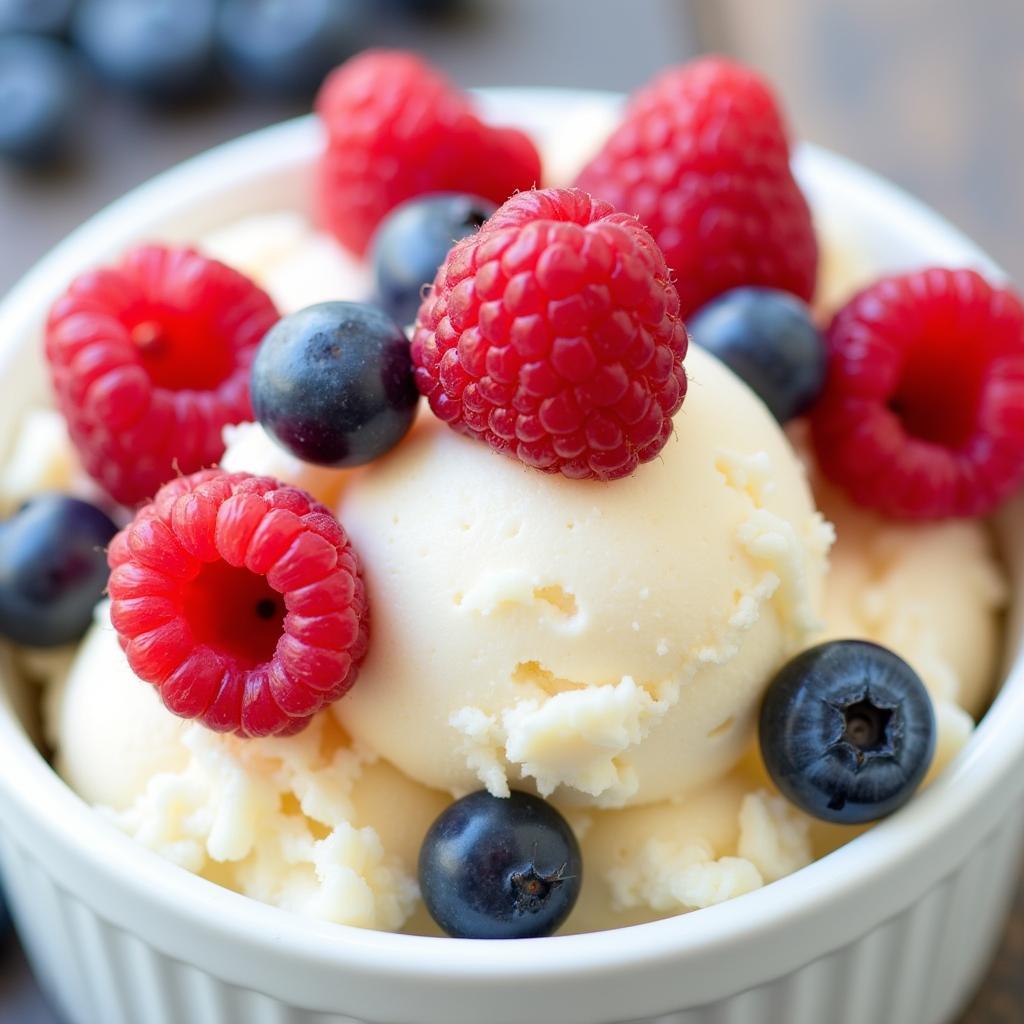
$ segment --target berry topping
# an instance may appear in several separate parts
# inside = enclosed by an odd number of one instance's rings
[[[44,163],[59,156],[65,148],[78,108],[79,88],[77,69],[67,49],[55,40],[32,36],[0,36],[0,156],[28,166]]]
[[[780,423],[784,423],[804,412],[820,393],[824,383],[827,359],[824,339],[814,323],[807,305],[789,293],[760,287],[745,287],[731,290],[712,300],[688,320],[688,328],[692,339],[719,358],[759,396]]]
[[[308,96],[319,86],[326,75],[338,62],[358,49],[366,9],[360,0],[221,0],[217,26],[219,52],[233,77],[254,91],[284,95]]]
[[[681,407],[687,388],[683,362],[688,338],[678,314],[678,297],[658,247],[636,220],[577,190],[550,189],[519,194],[504,204],[480,231],[452,248],[419,312],[412,345],[417,385],[439,417],[458,431],[477,438],[535,468],[575,478],[615,479],[628,475],[658,454],[672,433],[672,415]]]
[[[854,297],[835,317],[827,333],[829,364],[825,390],[812,411],[812,436],[821,469],[856,502],[893,517],[919,519],[985,516],[1024,483],[1024,306],[1011,290],[994,287],[972,270],[929,269],[882,279]]]
[[[424,903],[437,924],[451,937],[493,939],[531,938],[550,935],[565,921],[576,901],[582,883],[582,861],[577,841],[565,819],[549,804],[535,796],[514,790],[508,798],[496,798],[482,790],[456,801],[443,812],[426,835],[419,856],[419,880]]]
[[[409,200],[398,207],[382,221],[373,239],[371,253],[378,303],[400,324],[411,324],[415,319],[426,287],[433,281],[438,269],[455,242],[477,231],[495,211],[496,205],[479,197],[455,193],[440,193]]]
[[[931,702],[925,687],[909,665],[888,649],[856,639],[823,643],[796,656],[781,669],[768,688],[760,715],[760,745],[766,768],[781,792],[804,812],[824,820],[844,824],[864,823],[884,817],[905,804],[921,783],[931,763],[935,745],[935,722]]]
[[[767,84],[749,68],[720,58],[706,58],[664,72],[632,98],[622,124],[577,178],[577,185],[621,210],[636,214],[662,248],[678,289],[684,319],[716,295],[739,285],[760,285],[782,289],[809,301],[815,288],[817,249],[809,208],[791,173],[786,129],[775,98]]]
[[[416,55],[395,51],[368,51],[348,61],[329,76],[320,92],[315,106],[327,133],[327,146],[319,168],[319,201],[322,220],[345,246],[362,256],[376,227],[387,213],[404,200],[429,192],[454,191],[474,194],[500,203],[518,190],[536,187],[540,178],[540,159],[532,143],[520,130],[492,128],[477,119],[471,100]]]
[[[206,470],[168,483],[109,547],[111,618],[134,673],[157,687],[167,708],[181,717],[199,719],[207,728],[250,736],[297,733],[321,709],[344,695],[353,684],[368,640],[366,597],[357,557],[336,518],[304,492],[268,478]]]
[[[197,94],[209,83],[214,54],[214,28],[218,0],[79,0],[73,19],[72,28],[74,40],[101,77],[115,85],[134,92],[145,98],[163,102]]]
[[[256,417],[273,438],[297,457],[307,462],[337,467],[357,466],[378,458],[398,444],[412,426],[419,397],[413,378],[409,343],[400,327],[376,307],[350,302],[329,302],[315,305],[283,318],[267,335],[259,349],[252,370],[252,398]]]
[[[105,513],[85,502],[59,494],[45,494],[24,505],[15,516],[0,524],[0,634],[21,644],[42,647],[58,646],[78,640],[91,624],[95,607],[102,596],[109,576],[106,548],[118,529]]]
[[[146,246],[130,252],[117,267],[89,272],[76,279],[54,306],[47,325],[46,350],[57,399],[86,469],[116,500],[129,505],[145,500],[178,471],[188,473],[217,462],[223,453],[222,427],[250,419],[249,372],[259,341],[279,317],[270,297],[244,276],[191,250]]]

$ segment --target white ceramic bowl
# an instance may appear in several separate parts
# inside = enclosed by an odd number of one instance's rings
[[[1024,659],[1019,655],[1024,613],[1019,600],[1010,616],[1006,682],[991,711],[952,768],[900,813],[824,859],[755,893],[697,913],[612,932],[506,943],[439,939],[371,932],[303,919],[224,890],[173,866],[116,831],[61,783],[32,743],[15,708],[27,703],[7,660],[0,664],[0,853],[17,923],[39,979],[65,1018],[79,1024],[591,1024],[628,1021],[667,1024],[938,1024],[952,1020],[982,975],[1004,922],[1020,861],[1024,799]],[[43,392],[38,339],[49,301],[78,273],[142,238],[188,239],[246,213],[307,204],[309,169],[319,146],[315,125],[305,119],[267,129],[189,161],[122,199],[74,233],[30,273],[0,307],[0,445],[25,404]],[[999,272],[969,241],[910,197],[844,160],[808,147],[798,155],[799,175],[814,206],[842,216],[870,260],[885,269],[929,263],[968,264]],[[614,96],[556,91],[496,90],[481,95],[489,115],[548,137],[562,135],[620,101]],[[1024,594],[1024,550],[1007,532],[1016,593]]]

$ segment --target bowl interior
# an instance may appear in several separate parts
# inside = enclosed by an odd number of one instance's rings
[[[1020,760],[1020,742],[1007,734],[1024,707],[1024,673],[1016,666],[993,709],[955,765],[907,810],[826,859],[751,896],[699,913],[630,929],[631,938],[608,943],[600,934],[551,939],[541,957],[527,944],[503,944],[500,953],[485,944],[366,933],[304,921],[213,887],[166,864],[114,832],[69,791],[25,740],[17,719],[32,702],[7,658],[0,665],[0,777],[18,777],[19,787],[0,787],[0,811],[6,802],[43,822],[75,820],[83,854],[136,877],[139,900],[160,900],[167,913],[186,914],[190,900],[223,912],[223,926],[240,944],[270,929],[283,946],[319,962],[361,962],[365,971],[384,970],[397,948],[404,947],[403,961],[418,956],[418,970],[438,975],[512,969],[517,964],[556,974],[604,963],[621,967],[640,956],[681,956],[748,928],[751,916],[770,924],[771,914],[794,916],[830,878],[842,878],[842,889],[867,885],[898,848],[907,851],[925,842],[963,806]],[[6,398],[0,405],[0,452],[10,444],[16,422],[28,407],[46,399],[40,340],[49,304],[78,272],[112,258],[138,240],[188,241],[245,214],[286,208],[309,209],[310,170],[320,144],[315,122],[306,117],[243,138],[181,165],[125,197],[73,233],[16,287],[0,308],[0,375]],[[838,156],[805,145],[796,156],[796,170],[813,207],[841,225],[844,237],[881,271],[931,264],[972,265],[997,278],[1003,273],[970,241],[914,199]],[[511,89],[485,91],[479,95],[490,119],[524,126],[562,162],[589,144],[614,117],[622,99],[605,93]],[[999,520],[1017,595],[1024,592],[1024,545],[1010,526],[1021,518],[1019,505]],[[1007,667],[1017,663],[1024,620],[1019,599],[1010,614]]]

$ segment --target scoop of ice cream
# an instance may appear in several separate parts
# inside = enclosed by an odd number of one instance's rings
[[[977,718],[983,710],[993,687],[999,654],[1000,615],[1009,591],[985,524],[977,520],[956,520],[908,525],[881,518],[848,502],[833,489],[816,483],[816,493],[823,510],[835,524],[837,539],[831,554],[831,564],[825,598],[826,636],[867,638],[898,652],[922,677],[934,699],[954,702]]]
[[[64,418],[54,410],[39,408],[30,410],[23,419],[11,450],[0,471],[0,512],[9,513],[38,493],[49,490],[71,492],[73,482],[80,471]]]
[[[399,929],[416,905],[415,869],[420,844],[429,825],[446,805],[446,798],[409,780],[367,750],[353,745],[330,714],[320,714],[302,734],[284,739],[246,740],[214,733],[168,713],[152,688],[133,675],[109,623],[101,619],[85,640],[67,682],[50,692],[48,727],[59,753],[57,765],[67,781],[85,799],[100,806],[122,830],[180,866],[252,897],[306,915],[358,926]]]
[[[567,925],[567,931],[588,931],[626,926],[706,907],[756,889],[802,867],[812,860],[808,820],[780,797],[767,791],[743,770],[735,770],[687,798],[620,810],[589,812],[580,839],[586,872],[579,902]]]
[[[48,735],[57,752],[56,765],[60,773],[84,800],[120,810],[132,804],[155,774],[182,770],[188,757],[181,740],[188,723],[165,710],[155,690],[138,679],[129,667],[109,618],[109,605],[98,608],[97,621],[80,645],[67,676],[54,684],[47,692],[45,716]]]
[[[820,473],[815,463],[806,421],[796,420],[787,427],[787,436],[805,467],[818,505],[834,525],[836,533],[825,590],[825,630],[815,639],[862,638],[889,647],[910,663],[925,682],[934,701],[946,701],[977,717],[984,711],[994,685],[1001,644],[1001,615],[1009,596],[1009,582],[996,552],[988,525],[982,519],[908,523],[887,519],[852,503]]]
[[[605,484],[548,476],[509,460],[435,422],[425,423],[395,453],[352,477],[341,500],[340,516],[363,560],[373,613],[371,647],[356,687],[334,710],[345,727],[413,778],[458,794],[484,785],[498,796],[522,781],[564,801],[614,806],[680,795],[726,772],[745,746],[760,694],[771,673],[816,627],[830,529],[816,512],[800,464],[765,408],[743,384],[711,356],[695,349],[687,362],[692,385],[674,437],[659,459],[626,480]]]
[[[369,268],[346,251],[331,237],[315,230],[307,218],[298,212],[281,210],[250,215],[207,234],[201,239],[200,246],[203,252],[223,262],[256,280],[271,296],[281,313],[289,313],[318,302],[338,300],[363,301],[372,290]]]
[[[70,437],[64,417],[55,409],[35,407],[27,411],[20,421],[11,446],[0,466],[0,515],[11,515],[24,503],[45,492],[61,492],[95,503],[102,503],[104,499],[98,486],[83,470]]]

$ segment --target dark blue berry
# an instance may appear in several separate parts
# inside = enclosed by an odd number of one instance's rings
[[[37,497],[0,525],[0,634],[22,644],[43,647],[62,645],[79,639],[91,623],[94,609],[105,589],[109,573],[105,549],[118,529],[107,515],[90,504],[64,495],[48,494]]]
[[[399,324],[413,323],[420,305],[424,286],[432,283],[437,270],[455,242],[477,231],[496,209],[494,203],[476,196],[456,193],[437,193],[409,200],[392,211],[377,229],[371,244],[371,261],[375,276],[377,301]]]
[[[921,680],[905,661],[886,648],[864,641],[844,640],[820,644],[796,656],[782,668],[768,688],[761,711],[759,732],[762,756],[769,773],[782,793],[804,812],[827,821],[845,824],[865,823],[891,814],[910,799],[929,769],[935,746],[935,720],[930,698]]]
[[[224,0],[218,20],[218,43],[224,63],[235,78],[252,90],[283,95],[306,95],[312,93],[331,69],[358,49],[364,13],[361,0]]]
[[[194,95],[207,84],[213,61],[216,0],[81,0],[73,21],[73,33],[76,42],[101,76],[113,84],[146,98],[164,101]]]
[[[419,396],[413,378],[410,347],[402,329],[377,307],[352,302],[327,302],[304,309],[283,318],[269,331],[260,346],[253,364],[251,391],[254,413],[263,426],[280,444],[303,461],[335,467],[359,466],[380,457],[399,443],[412,425]]]
[[[762,287],[741,287],[724,293],[703,306],[688,320],[687,327],[693,340],[716,356],[752,388],[781,424],[803,413],[820,393],[824,385],[827,361],[826,346],[806,304],[789,293]]]
[[[64,33],[67,28],[75,0],[0,0],[0,33],[35,33],[58,36]]]
[[[45,162],[60,155],[71,131],[78,105],[78,74],[73,58],[62,44],[42,36],[13,35],[0,37],[0,155],[16,162],[33,165]]]
[[[509,798],[497,798],[482,790],[456,801],[442,813],[425,836],[419,859],[419,881],[424,902],[431,916],[446,933],[454,937],[488,939],[530,938],[550,935],[565,921],[576,901],[582,881],[582,862],[578,844],[566,820],[547,802],[527,793],[513,791]]]

